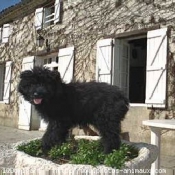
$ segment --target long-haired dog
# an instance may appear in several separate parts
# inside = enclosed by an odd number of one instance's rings
[[[102,143],[104,147],[104,153],[110,153],[114,149],[118,149],[120,146],[120,142],[121,122],[128,110],[128,100],[119,88],[105,83],[91,82],[72,82],[67,84],[63,82],[58,71],[51,71],[46,68],[39,67],[35,67],[31,70],[27,70],[21,73],[20,78],[21,78],[19,83],[18,90],[26,100],[33,104],[40,115],[48,124],[47,130],[44,135],[42,139],[42,146],[43,150],[47,151],[53,146],[62,144],[66,139],[69,132],[69,129],[74,127],[77,125],[85,126],[89,124],[93,125],[99,132],[102,138]]]

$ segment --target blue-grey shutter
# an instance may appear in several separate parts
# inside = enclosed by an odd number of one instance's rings
[[[114,54],[113,69],[113,84],[116,85],[121,88],[128,98],[129,96],[129,67],[130,49],[129,44],[125,41],[117,39],[114,42],[114,51],[113,56]]]

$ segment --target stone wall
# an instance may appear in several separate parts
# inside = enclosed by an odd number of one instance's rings
[[[62,19],[59,24],[50,26],[42,30],[37,33],[34,26],[34,10],[31,14],[24,16],[20,16],[11,22],[12,28],[12,32],[8,44],[0,44],[0,62],[11,60],[14,62],[12,72],[12,78],[10,104],[0,104],[0,124],[17,127],[19,108],[19,94],[17,94],[17,86],[22,65],[22,59],[27,56],[48,54],[46,44],[40,48],[36,46],[36,38],[39,34],[49,41],[50,52],[58,52],[59,48],[70,46],[75,46],[75,61],[74,76],[75,80],[85,80],[87,81],[95,79],[96,51],[96,44],[98,40],[105,38],[114,38],[119,37],[121,33],[128,32],[135,32],[141,30],[146,31],[150,28],[165,27],[169,27],[169,31],[168,70],[169,70],[168,77],[168,106],[169,106],[168,110],[147,110],[147,108],[137,108],[139,112],[138,114],[135,110],[131,110],[128,115],[129,119],[126,120],[124,124],[124,130],[129,131],[132,139],[139,138],[148,141],[149,137],[149,134],[144,132],[145,136],[141,135],[137,138],[137,133],[143,132],[141,123],[141,119],[149,119],[151,113],[154,117],[158,118],[173,117],[168,114],[173,111],[174,103],[174,98],[171,97],[175,94],[174,81],[174,75],[175,67],[174,61],[175,57],[174,53],[175,49],[175,26],[174,14],[175,5],[175,1],[153,0],[127,0],[123,3],[118,0],[89,0],[85,1],[81,0],[75,1],[63,1]],[[168,140],[172,135],[171,133]]]
[[[12,33],[9,39],[9,42],[5,44],[0,44],[0,62],[10,61],[9,60],[13,61],[12,69],[11,86],[10,99],[10,103],[8,104],[0,104],[1,111],[0,114],[0,124],[4,124],[2,125],[17,127],[18,121],[18,115],[19,111],[18,107],[19,101],[19,95],[17,92],[17,87],[19,79],[19,75],[21,71],[22,63],[22,59],[30,54],[35,51],[35,42],[34,44],[35,39],[34,34],[35,36],[35,31],[33,25],[33,20],[34,14],[30,15],[22,18],[20,18],[11,23],[10,22],[11,26]]]

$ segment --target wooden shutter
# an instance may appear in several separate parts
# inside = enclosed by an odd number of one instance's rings
[[[96,80],[99,82],[105,82],[111,84],[112,82],[112,66],[113,50],[113,39],[105,39],[103,40],[99,40],[97,43],[97,51],[96,68]]]
[[[167,28],[163,28],[165,29],[161,29],[150,31],[148,32],[147,37],[147,59],[146,78],[146,98],[145,102],[150,106],[155,107],[165,107],[166,103],[166,85],[167,67]]]
[[[4,85],[4,89],[3,100],[5,103],[9,103],[10,93],[11,80],[11,76],[12,68],[11,70],[12,65],[12,61],[8,61],[7,63],[6,61],[5,70]]]
[[[1,76],[0,81],[0,101],[3,101],[3,97],[4,83],[4,76],[5,64],[0,64],[0,78]]]
[[[35,24],[36,30],[42,29],[43,21],[43,7],[39,8],[38,7],[35,11]]]
[[[54,19],[54,23],[56,23],[60,21],[60,10],[61,4],[61,0],[55,0],[55,12]]]
[[[2,41],[2,28],[0,26],[0,44]]]
[[[23,97],[21,95],[20,97],[19,114],[19,120],[18,127],[19,129],[30,130],[31,120],[32,109],[32,105],[29,102],[25,101]],[[32,69],[34,65],[34,56],[30,56],[32,57],[27,57],[23,59],[22,66],[22,71]]]
[[[3,25],[2,36],[2,43],[7,43],[9,38],[10,32],[10,24],[5,24]]]
[[[73,73],[74,59],[74,47],[70,47],[68,48],[64,48],[59,50],[58,57],[59,61],[58,63],[59,67],[58,69],[60,73],[63,80],[67,83],[71,81],[72,81],[73,77]]]
[[[120,90],[123,90],[127,97],[128,95],[129,97],[129,65],[130,49],[129,44],[126,42],[125,41],[116,39],[114,43],[114,52],[113,69],[113,80],[112,78],[113,83],[112,84],[116,85],[122,89]]]

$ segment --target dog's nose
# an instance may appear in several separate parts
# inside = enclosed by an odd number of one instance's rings
[[[46,93],[47,92],[46,89],[45,89],[42,87],[38,87],[38,89],[37,87],[33,93],[33,97],[36,98],[38,98],[43,97]]]
[[[40,95],[36,92],[35,91],[33,95],[35,96],[33,97],[38,97]]]

